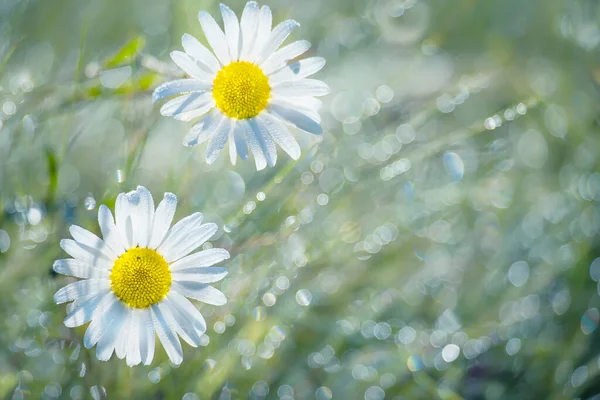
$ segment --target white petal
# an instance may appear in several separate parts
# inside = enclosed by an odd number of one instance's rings
[[[113,262],[106,256],[98,250],[77,242],[70,239],[62,239],[60,242],[60,247],[66,252],[74,258],[83,262],[88,265],[102,269],[111,269]]]
[[[188,320],[199,335],[203,334],[206,330],[206,323],[204,318],[197,308],[186,298],[182,295],[173,291],[171,291],[167,296],[172,303],[173,307],[177,307],[181,315],[183,315]]]
[[[173,262],[187,255],[202,245],[215,234],[218,229],[217,225],[213,223],[207,223],[194,228],[190,230],[176,242],[171,243],[168,248],[165,248],[163,255],[166,261],[169,263]]]
[[[236,15],[230,8],[223,4],[220,4],[221,13],[223,18],[225,33],[227,39],[230,57],[231,61],[237,61],[239,54],[239,44],[240,28],[238,20]]]
[[[232,130],[229,134],[228,140],[229,144],[229,152],[230,160],[232,165],[236,165],[237,157],[237,153],[235,137],[235,130]]]
[[[181,314],[178,308],[172,304],[169,297],[167,297],[157,305],[161,310],[169,326],[186,342],[193,347],[197,347],[200,343],[200,336],[185,317]]]
[[[221,67],[220,63],[213,54],[194,37],[188,34],[184,34],[182,37],[182,44],[185,51],[187,53],[195,59],[199,66],[204,68],[208,71],[212,73],[213,75],[217,73]]]
[[[273,140],[269,134],[267,128],[262,121],[254,118],[248,120],[249,125],[251,128],[255,138],[258,142],[269,166],[272,167],[276,164],[277,157],[277,153],[275,144]]]
[[[182,362],[183,358],[181,345],[177,336],[165,318],[161,309],[156,304],[150,307],[155,330],[169,358],[173,364],[178,365]]]
[[[200,81],[196,79],[183,79],[167,82],[162,84],[155,89],[152,96],[152,101],[153,103],[161,99],[175,95],[207,91],[212,89],[212,82],[209,83]]]
[[[256,63],[260,65],[262,62],[275,52],[292,31],[300,25],[295,20],[286,20],[277,25],[270,34],[270,35],[260,52],[256,59]]]
[[[300,40],[285,46],[275,52],[263,62],[260,66],[264,73],[268,75],[286,66],[288,61],[294,59],[307,51],[311,46],[310,42],[304,40]]]
[[[224,260],[229,259],[230,255],[227,250],[220,248],[212,248],[189,255],[177,261],[170,265],[171,272],[182,272],[189,268],[207,267],[218,263]]]
[[[316,122],[320,124],[321,118],[315,106],[321,101],[313,97],[295,98],[291,98],[287,97],[283,98],[278,97],[274,97],[270,103],[272,107],[274,105],[290,109],[295,110],[307,116],[312,119]]]
[[[135,192],[136,196],[130,196],[131,208],[131,214],[133,229],[135,233],[135,245],[146,248],[148,244],[154,219],[154,215],[155,211],[153,198],[149,190],[142,186],[138,186]]]
[[[202,93],[194,93],[180,96],[167,102],[161,107],[160,111],[163,116],[172,116],[178,120],[187,121],[204,114],[214,107],[214,99],[211,92],[206,92]]]
[[[107,361],[111,357],[116,345],[118,344],[121,332],[121,329],[126,320],[127,310],[119,301],[116,301],[113,311],[107,311],[101,318],[103,321],[103,325],[95,328],[100,328],[101,332],[97,340],[96,357],[97,355],[98,360]],[[92,327],[96,320],[95,316],[84,336],[84,345],[88,332],[92,332]],[[93,345],[86,348],[91,348]]]
[[[109,270],[103,269],[95,268],[79,260],[71,259],[62,259],[54,261],[53,270],[57,273],[84,279],[108,279],[110,274]]]
[[[212,112],[205,117],[200,122],[193,126],[191,130],[186,135],[183,140],[183,146],[192,147],[201,144],[210,139],[216,130],[220,125],[225,116],[215,108]]]
[[[113,216],[110,210],[105,205],[101,205],[99,209],[98,216],[98,220],[103,239],[111,248],[115,253],[119,255],[126,251],[120,234],[115,224]]]
[[[56,304],[59,304],[67,302],[102,291],[110,287],[110,280],[106,279],[87,279],[72,283],[58,290],[53,297]]]
[[[111,292],[104,296],[95,311],[91,322],[86,331],[84,337],[84,346],[89,349],[94,346],[106,331],[113,321],[122,319],[125,314],[125,309],[123,305],[113,293]]]
[[[169,231],[161,245],[156,249],[160,254],[164,254],[170,250],[173,246],[179,243],[182,239],[188,235],[190,231],[199,226],[200,226],[203,216],[199,211],[182,219],[175,224]]]
[[[301,154],[301,150],[299,144],[284,125],[267,112],[263,112],[256,118],[260,118],[263,122],[272,138],[292,159],[297,160]]]
[[[131,212],[130,207],[129,199],[125,193],[120,193],[117,197],[115,207],[116,225],[121,235],[122,240],[126,248],[128,249],[134,246],[134,242],[132,222],[131,220],[130,213]]]
[[[131,318],[129,330],[128,339],[126,345],[126,362],[128,366],[132,366],[137,365],[141,362],[140,345],[140,328],[141,321],[140,319],[142,311],[135,309],[131,309]]]
[[[290,108],[280,106],[276,104],[271,104],[269,108],[273,114],[284,121],[289,123],[298,128],[309,133],[316,134],[322,134],[322,129],[319,123],[300,111]]]
[[[229,136],[235,128],[235,121],[230,118],[224,118],[219,126],[213,134],[206,151],[206,162],[211,165],[217,159],[220,152],[223,148],[226,143]]]
[[[93,248],[97,250],[112,261],[113,261],[117,258],[117,254],[101,239],[97,236],[91,232],[83,228],[76,225],[72,225],[69,229],[72,236],[76,241],[89,247]]]
[[[123,359],[126,355],[127,343],[129,339],[130,330],[132,317],[132,309],[128,307],[125,307],[126,313],[117,339],[115,345],[115,353],[119,359]]]
[[[172,279],[175,281],[184,281],[204,283],[211,283],[219,281],[225,277],[228,273],[228,269],[221,267],[201,267],[197,268],[190,268],[183,270],[180,272],[174,272],[172,275]]]
[[[282,83],[277,86],[272,88],[272,93],[277,95],[297,97],[308,96],[323,96],[329,93],[330,90],[327,84],[321,81],[313,79],[301,79],[303,80]]]
[[[200,67],[195,58],[188,54],[180,51],[172,51],[170,54],[171,59],[176,63],[179,68],[180,68],[189,76],[205,86],[208,86],[209,89],[212,88],[213,75],[211,73],[204,70]]]
[[[259,18],[259,9],[258,4],[254,1],[246,2],[246,5],[243,11],[240,23],[241,33],[241,38],[239,60],[247,60],[254,45],[257,33]]]
[[[156,249],[162,242],[169,229],[176,210],[177,202],[177,197],[172,193],[164,193],[163,199],[158,206],[155,213],[151,237],[148,246],[149,248]]]
[[[88,296],[86,296],[84,301],[78,302],[76,306],[69,310],[68,314],[64,320],[64,325],[71,328],[83,325],[91,320],[94,312],[102,299],[106,295],[110,289],[107,288]]]
[[[244,136],[244,130],[243,126],[238,123],[235,128],[234,133],[235,146],[237,153],[241,159],[246,160],[248,156],[248,145]]]
[[[240,120],[238,123],[242,126],[245,132],[249,147],[253,154],[255,161],[257,172],[263,169],[266,167],[267,163],[265,156],[258,140],[255,134],[249,124],[247,120]]]
[[[316,73],[322,69],[326,63],[324,58],[320,57],[311,57],[292,63],[273,74],[269,76],[269,82],[272,87],[287,81],[296,81],[307,77]]]
[[[199,11],[198,18],[207,40],[222,65],[230,64],[231,60],[228,50],[228,43],[224,33],[210,14],[204,11]]]
[[[135,310],[133,311],[139,313],[139,342],[141,361],[146,365],[150,365],[153,359],[155,348],[155,333],[153,321],[151,315],[151,311],[147,308],[142,310]]]
[[[299,97],[281,96],[275,95],[271,97],[270,102],[294,108],[302,108],[303,110],[312,111],[316,113],[322,106],[322,102],[320,99],[313,97]]]
[[[182,281],[180,282],[172,282],[172,290],[182,295],[208,304],[220,306],[227,303],[227,298],[221,291],[213,287],[203,283]]]
[[[270,36],[272,24],[272,16],[271,9],[267,6],[262,6],[260,10],[259,17],[256,39],[255,43],[252,49],[249,59],[253,62],[260,54]]]

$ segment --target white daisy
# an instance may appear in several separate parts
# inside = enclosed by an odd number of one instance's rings
[[[198,212],[186,217],[170,227],[178,201],[173,193],[166,193],[156,209],[150,192],[139,185],[136,191],[118,194],[115,209],[116,222],[109,208],[103,205],[99,208],[98,219],[103,239],[77,225],[70,226],[70,232],[74,239],[63,239],[59,245],[73,258],[57,260],[53,267],[55,272],[83,279],[61,288],[53,297],[57,304],[73,301],[68,307],[64,324],[68,327],[76,327],[90,322],[84,336],[84,344],[87,349],[97,345],[96,353],[99,360],[109,360],[113,352],[120,358],[126,358],[127,365],[151,364],[154,354],[156,332],[172,363],[180,364],[183,358],[179,336],[193,347],[200,345],[200,338],[207,328],[202,315],[186,297],[214,305],[222,305],[228,302],[224,294],[208,284],[226,277],[227,269],[211,266],[230,257],[225,249],[215,248],[190,254],[216,233],[217,225],[213,223],[201,224],[203,216]]]
[[[180,95],[161,106],[161,114],[185,121],[203,117],[184,138],[183,145],[194,146],[209,140],[205,160],[210,164],[216,160],[220,151],[228,140],[231,161],[234,165],[238,155],[245,160],[250,147],[258,170],[275,165],[277,157],[276,143],[294,159],[298,159],[301,151],[297,142],[288,130],[287,125],[314,134],[322,134],[318,110],[322,102],[314,97],[329,93],[329,87],[322,81],[306,78],[322,69],[326,61],[320,57],[312,57],[289,63],[308,50],[311,44],[303,39],[278,49],[285,39],[299,24],[293,20],[286,20],[272,29],[272,17],[270,8],[251,1],[246,4],[239,23],[235,13],[225,5],[220,5],[224,26],[224,33],[211,15],[204,11],[200,11],[198,17],[207,40],[215,55],[190,34],[183,34],[182,43],[185,52],[173,51],[170,58],[191,78],[168,82],[157,87],[153,94],[153,102],[171,96]]]

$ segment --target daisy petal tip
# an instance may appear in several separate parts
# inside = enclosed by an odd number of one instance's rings
[[[165,199],[172,202],[176,202],[177,200],[177,196],[175,194],[170,192],[166,192],[163,197]]]
[[[69,241],[69,239],[61,239],[59,243],[59,246],[64,250],[67,245],[68,245]]]
[[[202,19],[208,18],[212,18],[212,16],[207,12],[203,10],[202,10],[198,12],[198,18],[201,22]]]
[[[52,266],[53,271],[60,274],[60,271],[59,273],[61,262],[59,260],[55,260]]]
[[[226,260],[230,258],[231,256],[229,252],[227,250],[223,249],[221,250],[223,250],[223,254],[224,260]]]
[[[56,293],[55,293],[53,297],[53,302],[54,300],[55,304],[62,304],[66,302],[60,293],[60,291]]]

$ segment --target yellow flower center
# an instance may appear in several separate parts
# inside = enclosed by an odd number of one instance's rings
[[[216,105],[227,117],[238,119],[246,119],[254,117],[264,110],[267,105],[270,95],[271,90],[267,77],[257,65],[244,61],[233,62],[226,66],[219,71],[213,83],[213,98],[215,99]]]
[[[122,301],[129,306],[135,308],[146,308],[161,301],[168,293],[170,289],[172,279],[170,270],[168,264],[162,256],[152,249],[144,248],[130,248],[115,261],[110,275],[111,287],[115,295]]]

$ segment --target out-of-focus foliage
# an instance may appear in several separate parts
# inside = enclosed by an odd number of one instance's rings
[[[302,23],[293,39],[307,38],[314,44],[310,53],[326,57],[329,64],[319,76],[333,87],[323,110],[325,134],[318,138],[297,132],[304,154],[296,163],[282,156],[275,168],[256,173],[251,160],[232,167],[224,154],[212,167],[203,163],[203,149],[182,147],[180,143],[190,124],[161,117],[149,98],[154,86],[179,74],[167,57],[186,31],[204,40],[195,15],[202,8],[216,15],[219,5],[209,0],[0,0],[0,397],[4,398],[275,399],[598,399],[599,386],[599,292],[600,171],[599,164],[600,3],[593,0],[269,0],[277,23],[289,17]],[[113,205],[116,194],[141,184],[150,188],[156,197],[169,190],[181,198],[177,218],[199,209],[225,229],[213,244],[231,250],[230,273],[221,286],[231,301],[224,307],[199,306],[210,324],[203,348],[184,347],[184,363],[175,369],[160,349],[152,366],[128,368],[122,360],[100,361],[81,345],[84,330],[64,328],[65,308],[52,303],[52,294],[69,279],[51,274],[52,260],[65,257],[57,243],[73,222],[95,231],[98,204]],[[239,13],[244,2],[233,0],[228,4]]]

